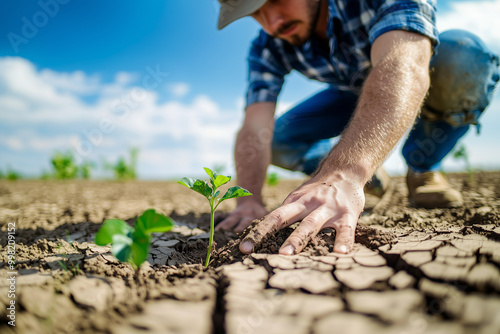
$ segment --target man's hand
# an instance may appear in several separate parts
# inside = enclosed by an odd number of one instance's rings
[[[235,232],[241,232],[252,223],[253,220],[262,218],[264,216],[268,213],[263,204],[259,202],[249,198],[245,200],[240,202],[235,210],[227,217],[223,220],[217,225],[216,230],[225,229],[225,230],[234,229]]]
[[[279,253],[283,255],[290,255],[300,253],[311,238],[315,236],[324,228],[332,228],[336,230],[336,237],[334,251],[340,253],[347,253],[352,249],[357,221],[363,209],[365,201],[363,190],[363,182],[354,181],[358,177],[351,177],[341,172],[329,174],[328,178],[320,177],[315,177],[291,193],[286,199],[281,207],[268,214],[248,235],[240,244],[240,250],[244,253],[249,254],[261,243],[263,239],[279,230],[298,221],[302,221],[281,247]]]

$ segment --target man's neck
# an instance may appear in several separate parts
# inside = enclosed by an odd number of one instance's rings
[[[328,10],[328,0],[319,0],[320,2],[320,11],[318,19],[316,26],[314,30],[314,34],[318,37],[323,40],[328,40],[327,33]]]

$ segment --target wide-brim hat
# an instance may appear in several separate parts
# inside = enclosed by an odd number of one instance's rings
[[[256,11],[265,4],[267,0],[218,0],[221,5],[219,14],[218,29],[222,29],[229,24],[239,19],[249,15]]]

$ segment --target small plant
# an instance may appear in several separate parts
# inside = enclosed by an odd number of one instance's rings
[[[103,246],[110,244],[112,245],[112,253],[120,262],[129,262],[137,273],[140,266],[147,258],[149,251],[151,240],[151,234],[155,232],[163,233],[172,229],[174,225],[173,219],[158,213],[153,209],[148,209],[136,221],[134,227],[129,226],[125,221],[117,219],[110,219],[106,220],[95,236],[95,244]]]
[[[273,172],[266,175],[266,183],[270,186],[275,186],[277,185],[279,181],[279,177],[277,173],[275,172]]]
[[[61,252],[63,245],[62,243],[59,243],[58,248],[58,253],[62,255],[62,256],[65,260],[64,262],[59,260],[57,260],[57,262],[65,272],[69,272],[71,268],[71,274],[72,272],[73,276],[77,276],[81,271],[79,267],[79,263],[74,264],[71,260],[67,255],[67,254]],[[70,244],[74,251],[78,252],[78,250],[71,239],[71,238],[67,229],[65,230],[66,236],[66,241]],[[65,262],[69,262],[69,268],[68,266]]]
[[[84,179],[90,179],[91,175],[91,170],[96,166],[91,162],[87,161],[83,161],[80,166],[78,166],[80,176]]]
[[[51,173],[46,171],[47,170],[43,170],[42,173],[39,178],[41,180],[48,180],[52,178],[52,174]]]
[[[53,167],[54,173],[54,177],[57,179],[73,179],[77,177],[78,171],[78,167],[75,161],[74,156],[72,152],[68,150],[67,152],[63,153],[59,152],[55,152],[51,159],[51,163]]]
[[[6,179],[10,181],[15,181],[22,178],[20,173],[13,170],[13,169],[10,168],[7,170]]]
[[[472,167],[471,166],[468,154],[466,147],[462,144],[453,154],[453,158],[457,160],[462,160],[464,161],[466,166],[466,170],[469,176],[469,180],[472,184],[474,176],[474,171]]]
[[[106,167],[114,172],[116,179],[121,180],[132,180],[137,178],[137,161],[139,150],[136,148],[131,148],[129,152],[130,156],[129,162],[123,157],[119,157],[118,161],[114,164],[107,164]]]
[[[249,191],[238,186],[230,187],[222,197],[218,197],[221,192],[217,189],[231,180],[230,176],[219,175],[208,168],[205,167],[204,169],[210,178],[210,184],[203,180],[189,178],[183,177],[178,183],[187,187],[190,189],[199,193],[206,197],[209,202],[211,211],[210,230],[210,235],[207,255],[205,263],[205,267],[208,267],[212,248],[214,232],[214,217],[215,211],[221,202],[228,199],[253,195]]]
[[[15,171],[10,167],[8,167],[6,172],[4,173],[1,169],[0,172],[0,179],[6,179],[10,181],[15,181],[19,179],[21,179],[21,175],[19,172]]]

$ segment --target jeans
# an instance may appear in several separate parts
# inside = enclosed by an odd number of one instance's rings
[[[451,151],[458,141],[468,130],[472,123],[479,127],[478,119],[491,101],[494,89],[499,79],[499,58],[491,52],[477,36],[462,30],[451,30],[441,34],[437,54],[431,59],[431,86],[428,96],[422,108],[422,115],[418,117],[403,147],[403,155],[409,168],[420,172],[439,169],[441,161]],[[303,172],[310,175],[317,169],[319,163],[330,151],[334,145],[332,138],[339,136],[346,127],[355,109],[359,96],[355,93],[341,90],[332,86],[294,107],[276,120],[272,146],[272,164],[286,169]]]

